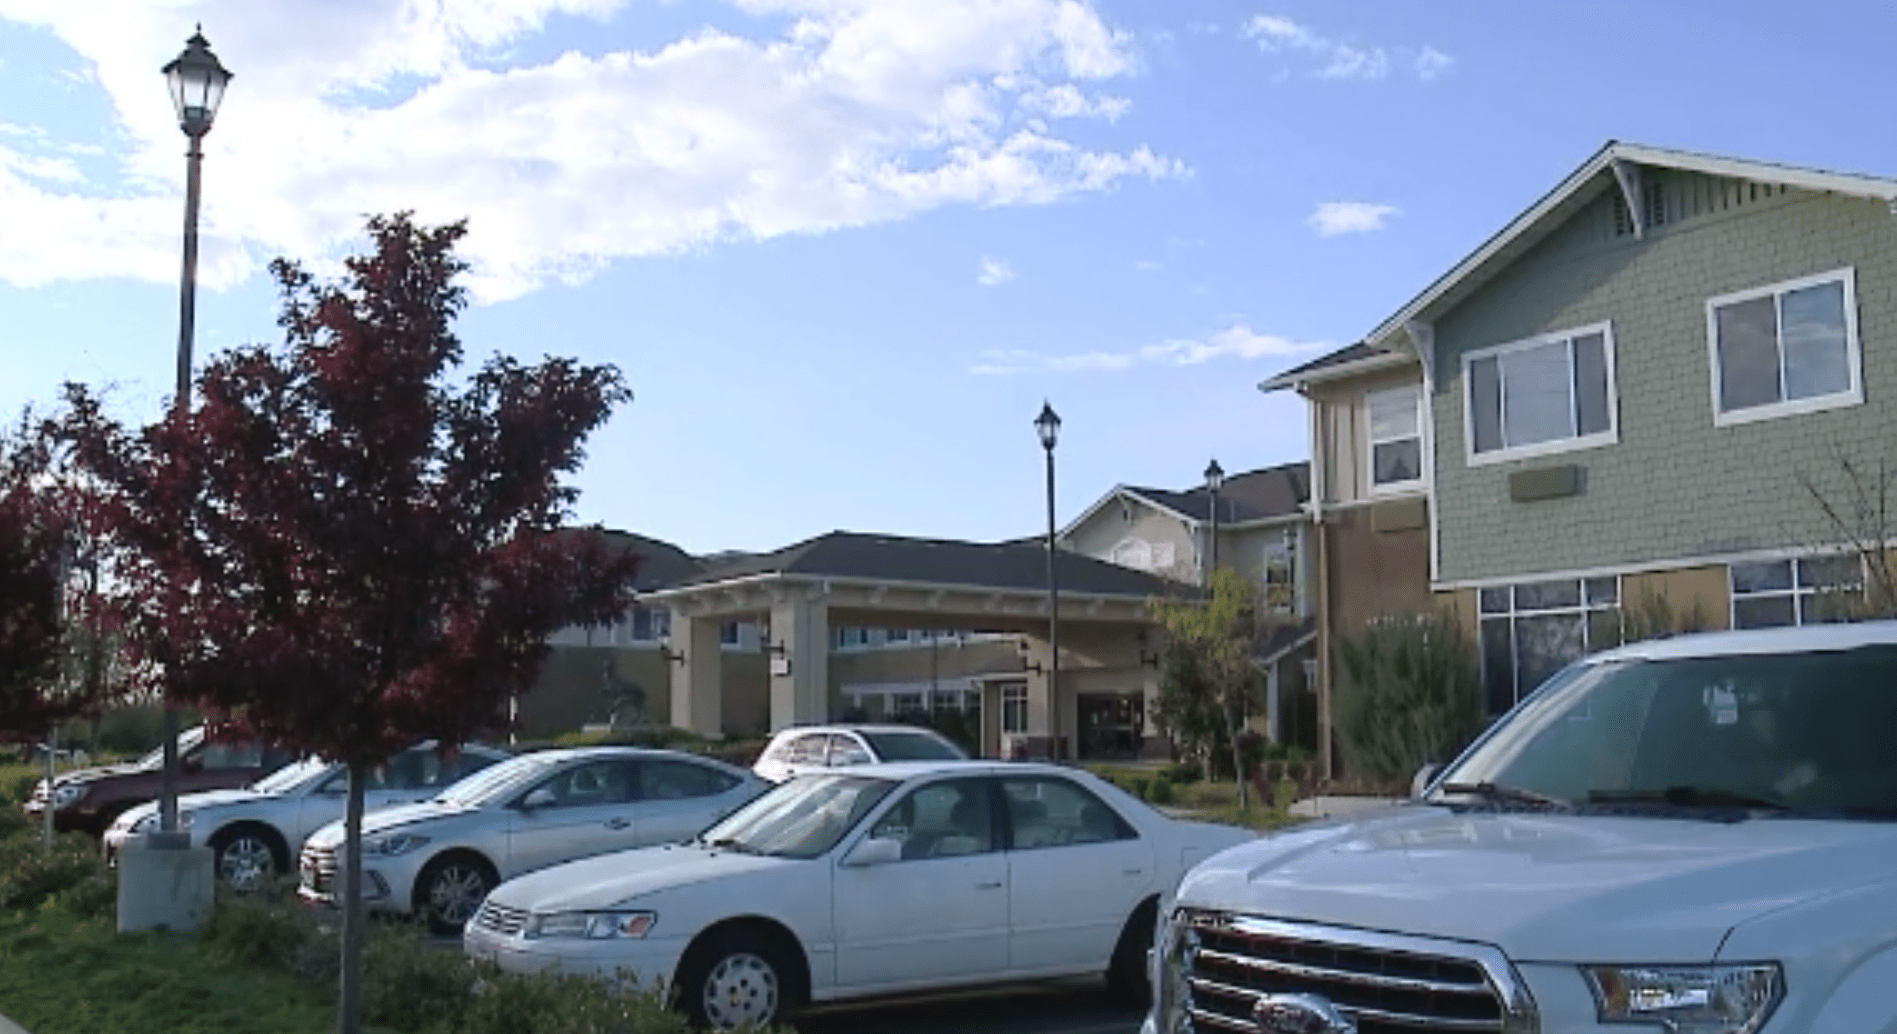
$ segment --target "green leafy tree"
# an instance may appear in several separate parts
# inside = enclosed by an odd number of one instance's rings
[[[1223,724],[1217,704],[1215,687],[1203,672],[1197,656],[1191,649],[1169,642],[1161,650],[1161,678],[1156,702],[1157,708],[1156,723],[1184,748],[1188,757],[1200,760],[1206,778],[1211,778],[1211,758],[1218,745]]]
[[[1222,568],[1212,571],[1206,591],[1197,598],[1155,598],[1148,605],[1156,620],[1166,631],[1168,652],[1186,655],[1176,662],[1185,677],[1174,687],[1181,695],[1174,703],[1180,715],[1193,719],[1208,715],[1216,716],[1231,751],[1240,808],[1249,807],[1238,725],[1248,705],[1257,695],[1261,679],[1254,660],[1261,624],[1260,586],[1235,571]]]
[[[1383,618],[1338,645],[1342,679],[1334,702],[1336,727],[1349,763],[1364,775],[1387,780],[1406,779],[1426,763],[1447,761],[1483,728],[1485,706],[1477,656],[1459,621],[1443,611]]]

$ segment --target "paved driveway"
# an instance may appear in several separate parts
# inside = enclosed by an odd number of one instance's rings
[[[1001,992],[974,992],[908,1000],[896,1004],[844,1006],[812,1011],[796,1024],[799,1034],[889,1034],[898,1030],[906,1034],[1137,1034],[1143,1015],[1139,1010],[1108,1005],[1100,980],[1035,985]]]

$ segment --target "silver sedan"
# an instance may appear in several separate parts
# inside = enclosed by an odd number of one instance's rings
[[[543,751],[511,758],[451,787],[431,801],[381,811],[364,817],[362,893],[371,911],[422,917],[437,933],[458,933],[493,888],[506,879],[566,862],[622,850],[688,840],[771,786],[750,772],[712,759],[675,751],[625,747],[597,747]],[[299,896],[308,901],[335,905],[342,894],[343,823],[337,820],[310,835],[301,854]]]

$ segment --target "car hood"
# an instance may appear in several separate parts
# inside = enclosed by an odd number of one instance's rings
[[[211,808],[279,799],[279,795],[244,789],[202,791],[184,794],[178,797],[178,807],[181,815]],[[117,825],[129,825],[148,814],[157,814],[161,802],[154,800],[133,806],[122,813]]]
[[[135,764],[127,764],[98,766],[73,770],[56,774],[53,786],[90,783],[108,779],[151,773],[155,774],[158,770],[141,768]]]
[[[482,813],[482,809],[466,805],[453,805],[432,800],[421,802],[365,811],[362,822],[362,831],[365,838],[409,827]],[[308,843],[317,846],[332,846],[344,840],[344,820],[338,819],[319,829],[308,838]]]
[[[687,845],[669,845],[618,852],[554,866],[516,878],[499,887],[491,896],[498,904],[540,912],[605,908],[656,893],[714,881],[783,871],[784,867],[810,863],[792,859],[751,855]]]
[[[1197,866],[1177,891],[1179,904],[1293,920],[1481,942],[1499,946],[1516,960],[1562,962],[1624,957],[1654,962],[1710,961],[1733,926],[1832,892],[1889,879],[1889,859],[1897,848],[1897,825],[1773,818],[1728,822],[1696,818],[1474,813],[1457,814],[1444,807],[1411,806],[1373,816],[1306,824],[1224,852]]]

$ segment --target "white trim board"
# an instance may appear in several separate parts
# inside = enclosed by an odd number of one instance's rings
[[[1592,578],[1660,573],[1698,567],[1723,566],[1733,563],[1840,554],[1853,551],[1848,544],[1818,547],[1793,546],[1665,559],[1639,563],[1539,572],[1526,572],[1509,575],[1431,582],[1431,592],[1443,592],[1500,587],[1551,580]],[[1897,538],[1883,543],[1886,549],[1897,549]]]

